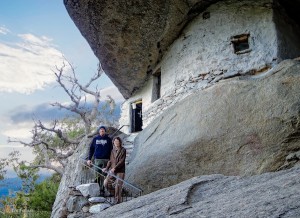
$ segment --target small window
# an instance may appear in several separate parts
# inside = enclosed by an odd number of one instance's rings
[[[235,55],[236,54],[241,54],[246,53],[251,51],[249,44],[249,38],[250,34],[242,34],[240,35],[232,36],[231,41],[233,45]]]
[[[160,69],[154,74],[153,75],[153,82],[152,93],[152,97],[151,101],[153,102],[160,98],[161,96],[161,71]]]

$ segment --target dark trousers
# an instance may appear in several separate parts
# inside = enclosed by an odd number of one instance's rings
[[[96,177],[96,182],[99,184],[100,188],[100,192],[104,193],[104,180],[106,176],[106,173],[102,172],[102,170],[101,169],[106,167],[107,163],[110,160],[106,159],[95,159],[95,164],[93,164],[97,167],[94,167],[96,172],[97,172]]]
[[[120,180],[108,175],[104,181],[104,186],[109,193],[115,197],[115,203],[117,204],[122,202],[122,191],[123,181]],[[121,179],[124,180],[125,176],[125,173],[116,173],[115,175]]]

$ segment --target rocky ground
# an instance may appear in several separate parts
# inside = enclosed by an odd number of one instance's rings
[[[295,167],[291,169],[272,173],[266,173],[261,175],[249,177],[224,176],[219,174],[196,177],[178,184],[135,199],[109,208],[96,215],[90,216],[90,218],[103,217],[144,217],[208,217],[279,217],[283,218],[290,217],[300,217],[300,168]]]

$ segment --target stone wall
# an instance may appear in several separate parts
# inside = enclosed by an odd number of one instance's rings
[[[166,109],[198,90],[204,89],[209,87],[221,80],[235,76],[250,74],[251,75],[260,73],[266,71],[281,60],[299,54],[300,50],[298,39],[296,36],[298,29],[294,27],[290,27],[285,23],[285,32],[287,36],[277,33],[276,30],[282,30],[284,25],[278,21],[282,15],[276,12],[276,17],[271,5],[271,1],[267,0],[258,2],[230,0],[218,3],[210,7],[191,22],[184,30],[179,38],[174,42],[156,68],[161,70],[161,98],[151,103],[153,78],[149,78],[144,87],[140,90],[123,104],[120,125],[126,124],[130,124],[130,103],[139,99],[143,99],[143,129],[154,119]],[[233,47],[232,37],[242,34],[248,34],[249,49],[246,49],[245,53],[236,54]],[[285,50],[289,50],[294,51],[290,53],[282,51],[278,46],[285,46]],[[275,25],[274,19],[276,19],[277,27]]]

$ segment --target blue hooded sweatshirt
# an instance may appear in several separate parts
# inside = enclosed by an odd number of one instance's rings
[[[106,135],[102,136],[98,135],[93,140],[90,146],[89,157],[88,159],[91,160],[92,157],[94,156],[95,159],[110,159],[110,157],[111,151],[113,147],[112,144],[112,140]]]

